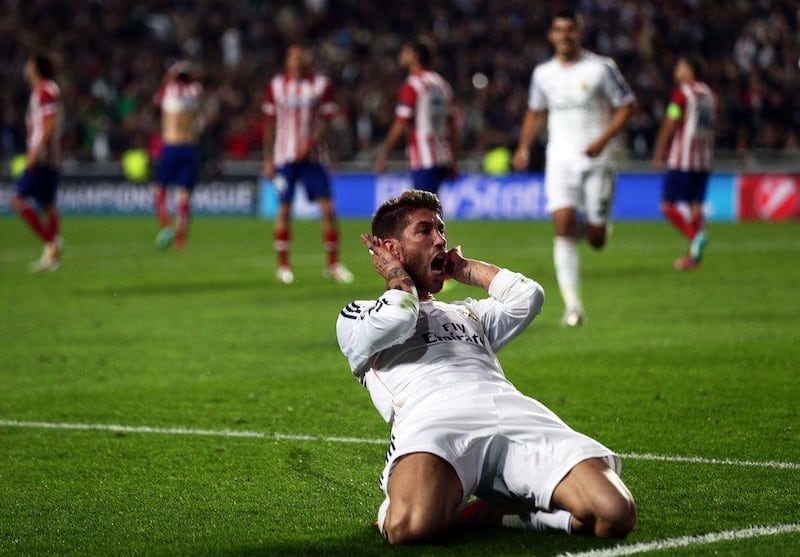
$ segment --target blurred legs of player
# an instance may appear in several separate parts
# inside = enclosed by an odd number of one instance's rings
[[[182,250],[185,246],[189,226],[191,211],[191,191],[185,188],[180,188],[176,193],[176,210],[174,228],[167,204],[167,190],[162,186],[157,184],[154,188],[154,206],[157,218],[160,226],[160,230],[156,238],[156,246],[160,249],[165,249],[174,243],[175,249]]]
[[[662,194],[661,209],[665,217],[689,242],[688,253],[675,261],[673,265],[676,270],[690,270],[695,269],[700,265],[707,241],[704,223],[703,202],[705,198],[708,176],[708,172],[687,172],[671,170],[665,174]],[[677,205],[682,202],[688,204],[690,213],[688,219]]]
[[[160,249],[166,249],[171,245],[174,239],[174,231],[171,226],[171,219],[167,204],[167,195],[166,188],[157,184],[154,188],[154,207],[157,218],[159,222],[160,228],[159,232],[156,238],[156,246]]]
[[[289,163],[279,169],[274,181],[279,193],[279,207],[274,230],[274,245],[278,258],[277,281],[286,284],[292,284],[294,277],[290,262],[291,232],[291,212],[295,189],[295,184],[298,178],[302,179],[309,197],[319,205],[322,219],[322,238],[326,253],[326,266],[323,272],[324,277],[339,283],[351,283],[354,279],[352,273],[339,260],[339,233],[335,209],[331,196],[330,182],[322,165],[314,163]]]
[[[60,264],[60,256],[63,250],[63,242],[60,236],[60,214],[55,203],[58,180],[58,171],[44,167],[35,167],[25,171],[17,184],[17,190],[11,199],[11,205],[29,227],[44,243],[43,252],[40,259],[30,264],[30,272],[51,272],[57,270]],[[40,208],[45,220],[41,218],[40,213],[28,198],[33,199]]]

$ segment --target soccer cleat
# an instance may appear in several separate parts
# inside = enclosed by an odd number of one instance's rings
[[[163,227],[159,232],[156,238],[155,242],[157,249],[163,250],[169,247],[173,242],[175,238],[175,234],[174,230],[170,227]]]
[[[567,309],[561,321],[561,325],[565,327],[576,327],[580,326],[586,322],[587,320],[585,313],[581,309],[577,308],[571,308]]]
[[[681,271],[688,270],[692,270],[696,269],[699,265],[699,261],[696,261],[692,256],[688,254],[674,261],[673,266],[676,270]]]
[[[279,266],[276,273],[276,277],[278,281],[284,284],[290,284],[294,282],[294,276],[292,271],[290,267],[286,266]]]
[[[690,245],[689,254],[696,266],[700,264],[707,241],[707,237],[705,231],[701,229],[695,236]]]
[[[323,273],[323,276],[336,282],[342,284],[348,284],[354,282],[354,275],[347,269],[345,265],[339,262],[331,265],[326,268]]]
[[[42,255],[39,260],[31,263],[29,267],[31,273],[48,272],[52,272],[58,269],[60,265],[60,255],[63,250],[63,241],[59,236],[52,242],[45,244]]]

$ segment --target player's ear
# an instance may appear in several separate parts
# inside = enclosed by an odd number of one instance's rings
[[[397,239],[393,238],[388,238],[384,239],[381,239],[381,246],[385,249],[395,257],[400,259],[400,254],[401,252],[400,247],[400,243]]]

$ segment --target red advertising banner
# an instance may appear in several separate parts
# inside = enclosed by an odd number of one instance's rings
[[[740,220],[760,220],[777,221],[793,219],[800,219],[800,175],[776,174],[743,174],[738,179],[738,216]]]

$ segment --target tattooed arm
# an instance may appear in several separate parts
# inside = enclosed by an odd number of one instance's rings
[[[371,238],[366,234],[361,235],[362,240],[369,250],[373,257],[373,263],[376,270],[386,281],[386,290],[401,290],[409,293],[418,296],[415,284],[411,278],[403,267],[401,262],[392,254],[378,243],[376,238]]]
[[[469,285],[479,287],[488,291],[491,282],[500,270],[497,266],[482,261],[464,258],[461,253],[461,248],[458,246],[448,251],[448,262],[445,267],[448,276],[458,282]]]

